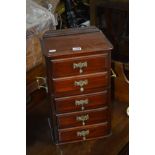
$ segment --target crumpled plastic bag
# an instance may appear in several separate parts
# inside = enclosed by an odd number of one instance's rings
[[[55,26],[57,25],[57,21],[54,15],[55,14],[53,14],[45,8],[40,5],[39,5],[35,2],[31,0],[27,0],[26,3],[26,30],[28,30],[32,29],[36,32],[35,33],[43,32],[42,31],[50,26],[50,25]]]

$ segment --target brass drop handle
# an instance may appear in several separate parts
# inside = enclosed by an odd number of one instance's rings
[[[86,140],[86,136],[89,135],[89,130],[81,130],[83,131],[78,131],[77,134],[78,137],[83,137],[83,140]]]
[[[77,63],[73,63],[73,69],[79,68],[79,72],[80,74],[83,73],[83,68],[85,67],[86,69],[87,65],[87,62],[81,62]]]
[[[44,88],[48,94],[48,92],[47,81],[45,77],[36,77],[36,80],[38,85],[38,89]],[[42,85],[41,86],[41,84],[42,84]]]
[[[88,84],[88,80],[81,80],[79,81],[75,81],[74,84],[75,86],[79,86],[80,87],[80,91],[83,92],[84,90],[83,86],[84,86]]]
[[[75,105],[77,106],[81,106],[81,110],[84,110],[86,108],[83,106],[89,103],[88,99],[84,99],[86,100],[75,100]]]
[[[81,121],[83,126],[85,125],[85,121],[89,120],[89,115],[88,114],[86,115],[77,116],[76,119],[77,121]]]

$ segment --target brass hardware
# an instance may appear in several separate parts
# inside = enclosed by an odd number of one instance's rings
[[[38,85],[38,89],[44,88],[48,94],[48,89],[46,79],[45,77],[36,77],[36,80]],[[41,81],[42,81],[42,82],[41,83]],[[44,85],[41,85],[42,84]]]
[[[85,126],[85,120],[86,122],[89,118],[89,115],[87,114],[88,115],[77,116],[76,119],[77,121],[81,121],[83,126],[84,124]]]
[[[83,86],[88,84],[88,80],[81,80],[79,81],[75,81],[74,84],[76,86],[80,86],[80,91],[83,92],[84,90]]]
[[[86,136],[89,135],[89,130],[81,130],[83,131],[78,131],[77,134],[77,136],[83,137],[83,140],[86,140]]]
[[[80,74],[83,73],[83,69],[81,68],[87,67],[87,62],[81,62],[77,63],[73,63],[73,69],[79,68],[80,70],[79,69]]]
[[[112,75],[110,76],[116,78],[116,75],[112,68],[111,69]]]
[[[50,50],[47,52],[52,53],[56,52],[56,49],[54,49]]]
[[[81,86],[80,91],[83,92],[84,90],[83,86],[82,88]]]
[[[81,51],[83,49],[80,47],[72,47],[72,51]]]
[[[88,99],[84,99],[86,100],[75,100],[75,105],[77,106],[81,106],[81,110],[84,110],[85,109],[84,104],[88,104],[88,102],[89,104]]]

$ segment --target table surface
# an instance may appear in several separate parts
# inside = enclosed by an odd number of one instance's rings
[[[126,113],[126,109],[128,106],[127,104],[115,102],[112,103],[112,134],[110,137],[102,139],[94,140],[69,144],[61,145],[62,146],[57,146],[53,144],[51,139],[50,132],[48,124],[47,116],[48,110],[47,102],[45,101],[37,107],[27,114],[27,132],[26,130],[27,145],[26,147],[27,155],[74,155],[72,154],[79,155],[117,155],[122,149],[129,141],[129,119]]]

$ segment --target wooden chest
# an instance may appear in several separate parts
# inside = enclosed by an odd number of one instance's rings
[[[44,34],[42,41],[42,47],[46,62],[47,70],[48,93],[49,95],[51,107],[51,120],[54,143],[58,144],[62,144],[66,143],[79,141],[83,141],[91,139],[101,138],[107,136],[111,133],[111,120],[110,103],[111,105],[110,96],[110,81],[111,75],[110,71],[111,65],[111,54],[112,46],[106,38],[102,32],[95,27],[89,27],[85,28],[67,29],[65,30],[49,31]]]

